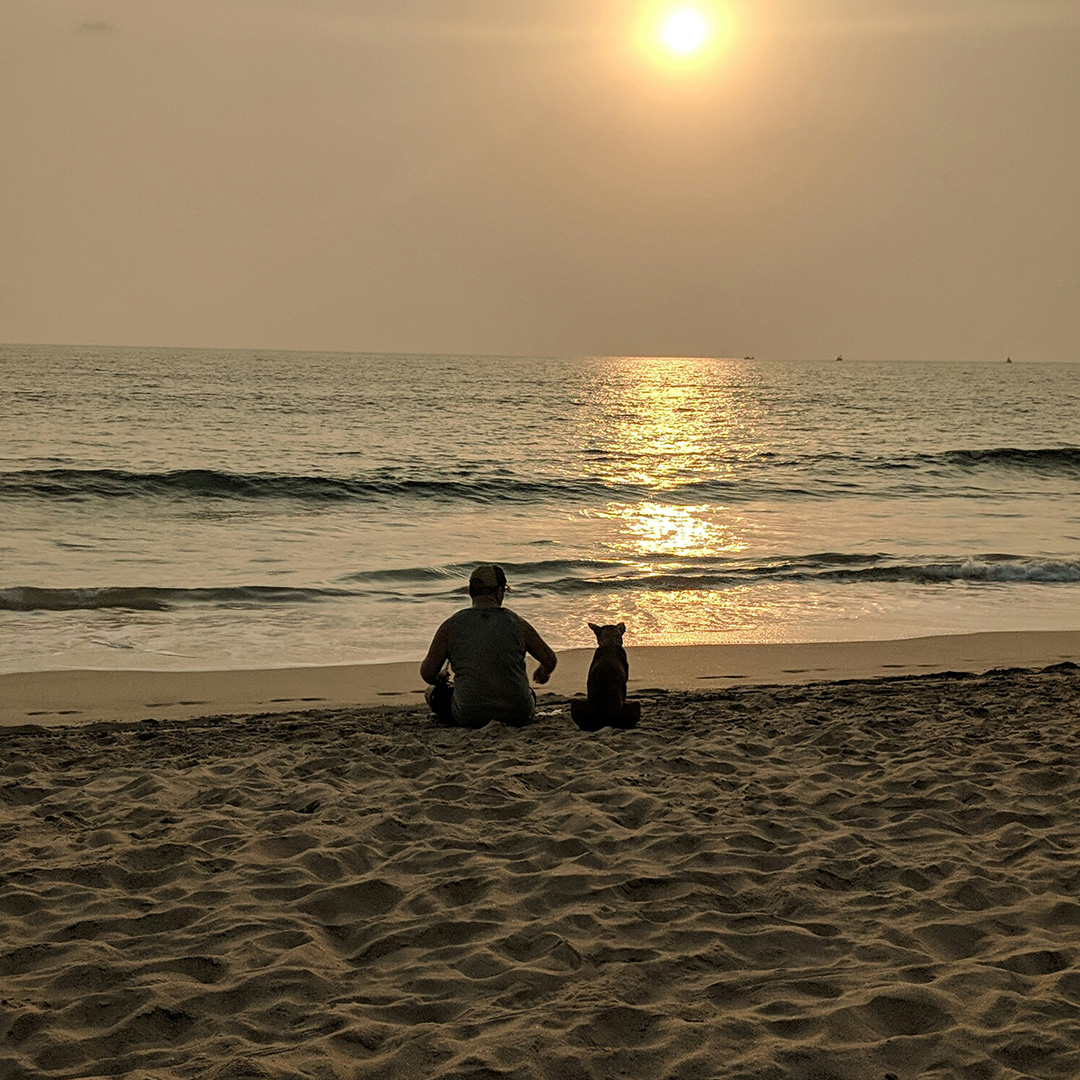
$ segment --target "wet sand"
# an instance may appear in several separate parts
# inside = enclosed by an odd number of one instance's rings
[[[78,724],[106,721],[189,718],[198,716],[421,702],[423,693],[417,661],[406,663],[215,671],[88,670],[0,674],[0,724]],[[1080,631],[990,633],[862,642],[635,647],[630,641],[631,693],[647,689],[704,690],[754,684],[780,684],[951,671],[977,672],[999,667],[1043,667],[1063,661],[1080,662]],[[569,697],[584,691],[591,649],[561,651],[555,676],[541,691]]]

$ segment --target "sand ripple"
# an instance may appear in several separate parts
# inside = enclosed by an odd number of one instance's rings
[[[1048,670],[646,696],[639,729],[586,735],[569,725],[565,699],[545,699],[543,722],[522,732],[492,725],[478,732],[435,728],[419,709],[318,712],[199,721],[0,732],[0,1074],[2,1078],[401,1078],[581,1080],[622,1076],[748,1080],[1001,1080],[1080,1077],[1080,673],[1067,665]]]

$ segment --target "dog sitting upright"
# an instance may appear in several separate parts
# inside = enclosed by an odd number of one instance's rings
[[[600,626],[589,623],[598,643],[591,662],[587,679],[587,700],[575,699],[571,701],[571,715],[580,730],[595,731],[605,726],[633,728],[640,718],[640,705],[636,702],[627,702],[628,661],[622,642],[626,628],[624,623]]]

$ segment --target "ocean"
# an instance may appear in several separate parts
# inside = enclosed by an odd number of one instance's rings
[[[201,669],[420,660],[438,623],[467,600],[467,575],[476,562],[500,562],[512,586],[507,601],[557,649],[592,645],[588,622],[626,621],[628,645],[880,639],[978,631],[1080,629],[1080,365],[990,364],[625,357],[559,358],[432,356],[53,346],[1,346],[0,362],[0,671],[76,668]]]

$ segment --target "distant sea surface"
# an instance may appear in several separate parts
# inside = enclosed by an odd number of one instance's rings
[[[587,622],[626,621],[628,645],[876,639],[991,630],[1080,629],[1080,365],[821,362],[616,357],[565,359],[323,354],[88,347],[2,346],[0,361],[0,671],[80,667],[213,668],[418,660],[440,620],[465,603],[468,572],[480,560],[502,563],[512,586],[507,601],[557,648],[591,645]]]

